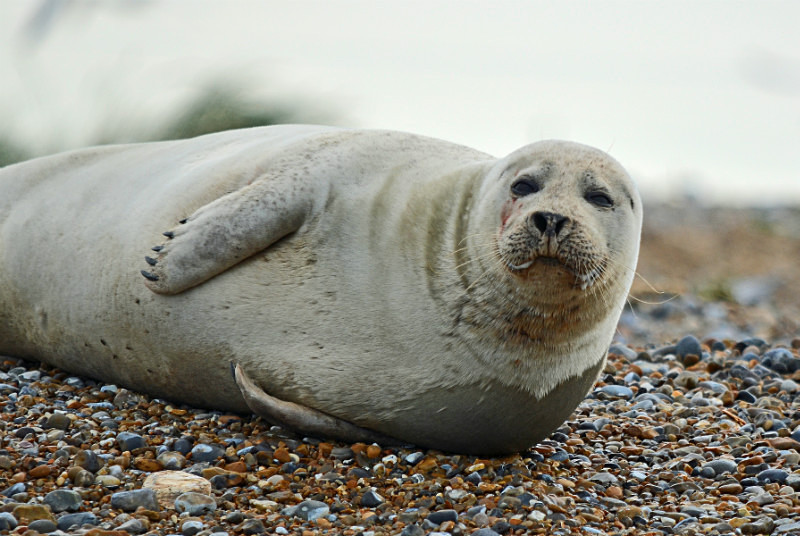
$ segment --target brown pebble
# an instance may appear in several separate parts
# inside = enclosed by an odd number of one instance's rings
[[[610,486],[605,490],[606,496],[617,499],[621,499],[623,496],[623,491],[621,487],[617,486]]]
[[[784,450],[793,449],[800,452],[800,441],[795,440],[790,437],[779,437],[777,438],[767,439],[768,444],[773,448],[779,450]]]
[[[287,463],[292,460],[288,451],[284,446],[275,450],[273,456],[275,460],[281,463]]]
[[[426,472],[430,471],[438,466],[436,459],[430,456],[428,456],[419,462],[416,467],[417,470]]]
[[[225,470],[232,472],[244,473],[247,472],[247,467],[245,463],[241,461],[230,463],[224,466]]]
[[[381,455],[381,451],[382,451],[380,446],[372,444],[366,447],[366,454],[368,458],[376,458]]]
[[[34,479],[43,478],[50,475],[52,471],[52,466],[48,465],[40,465],[31,469],[28,473],[29,477]]]
[[[138,457],[134,459],[133,464],[134,468],[146,472],[157,472],[163,470],[163,465],[159,462],[151,458]]]
[[[12,514],[22,525],[37,520],[46,519],[55,522],[55,519],[52,514],[49,506],[45,505],[22,504],[12,509]]]
[[[727,484],[723,484],[717,488],[720,493],[725,494],[733,495],[737,495],[743,491],[743,487],[737,483],[731,483]]]

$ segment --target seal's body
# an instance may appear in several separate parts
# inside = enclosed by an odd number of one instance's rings
[[[601,151],[565,142],[543,142],[522,149],[501,160],[459,145],[403,133],[286,125],[226,132],[188,140],[88,149],[30,161],[0,169],[0,352],[44,361],[58,367],[192,405],[244,412],[250,407],[271,419],[307,432],[354,440],[391,438],[445,450],[491,454],[525,449],[557,427],[583,398],[600,371],[634,273],[642,207],[627,174]],[[237,365],[236,382],[230,373],[230,363]]]

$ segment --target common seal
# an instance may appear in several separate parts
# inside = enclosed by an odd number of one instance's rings
[[[497,454],[524,450],[558,427],[588,392],[599,373],[634,275],[643,207],[625,169],[602,151],[570,142],[546,141],[526,146],[501,159],[455,144],[406,133],[307,126],[280,126],[231,131],[178,141],[90,148],[13,165],[0,170],[0,351],[192,405],[246,413],[250,406],[270,419],[304,432],[347,440],[393,440],[464,453]]]

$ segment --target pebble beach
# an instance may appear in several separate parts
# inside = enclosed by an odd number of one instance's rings
[[[567,421],[545,440],[522,453],[500,458],[486,458],[407,447],[339,443],[294,435],[250,415],[234,415],[179,405],[11,356],[0,357],[0,533],[108,536],[135,534],[202,536],[251,534],[438,535],[651,535],[800,534],[800,290],[797,279],[800,256],[800,211],[793,209],[741,209],[711,208],[687,202],[647,207],[637,279],[605,367],[596,385]]]

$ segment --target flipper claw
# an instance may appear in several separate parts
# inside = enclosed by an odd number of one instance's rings
[[[141,274],[147,279],[151,281],[158,281],[159,279],[160,278],[156,275],[144,270],[141,270]]]

